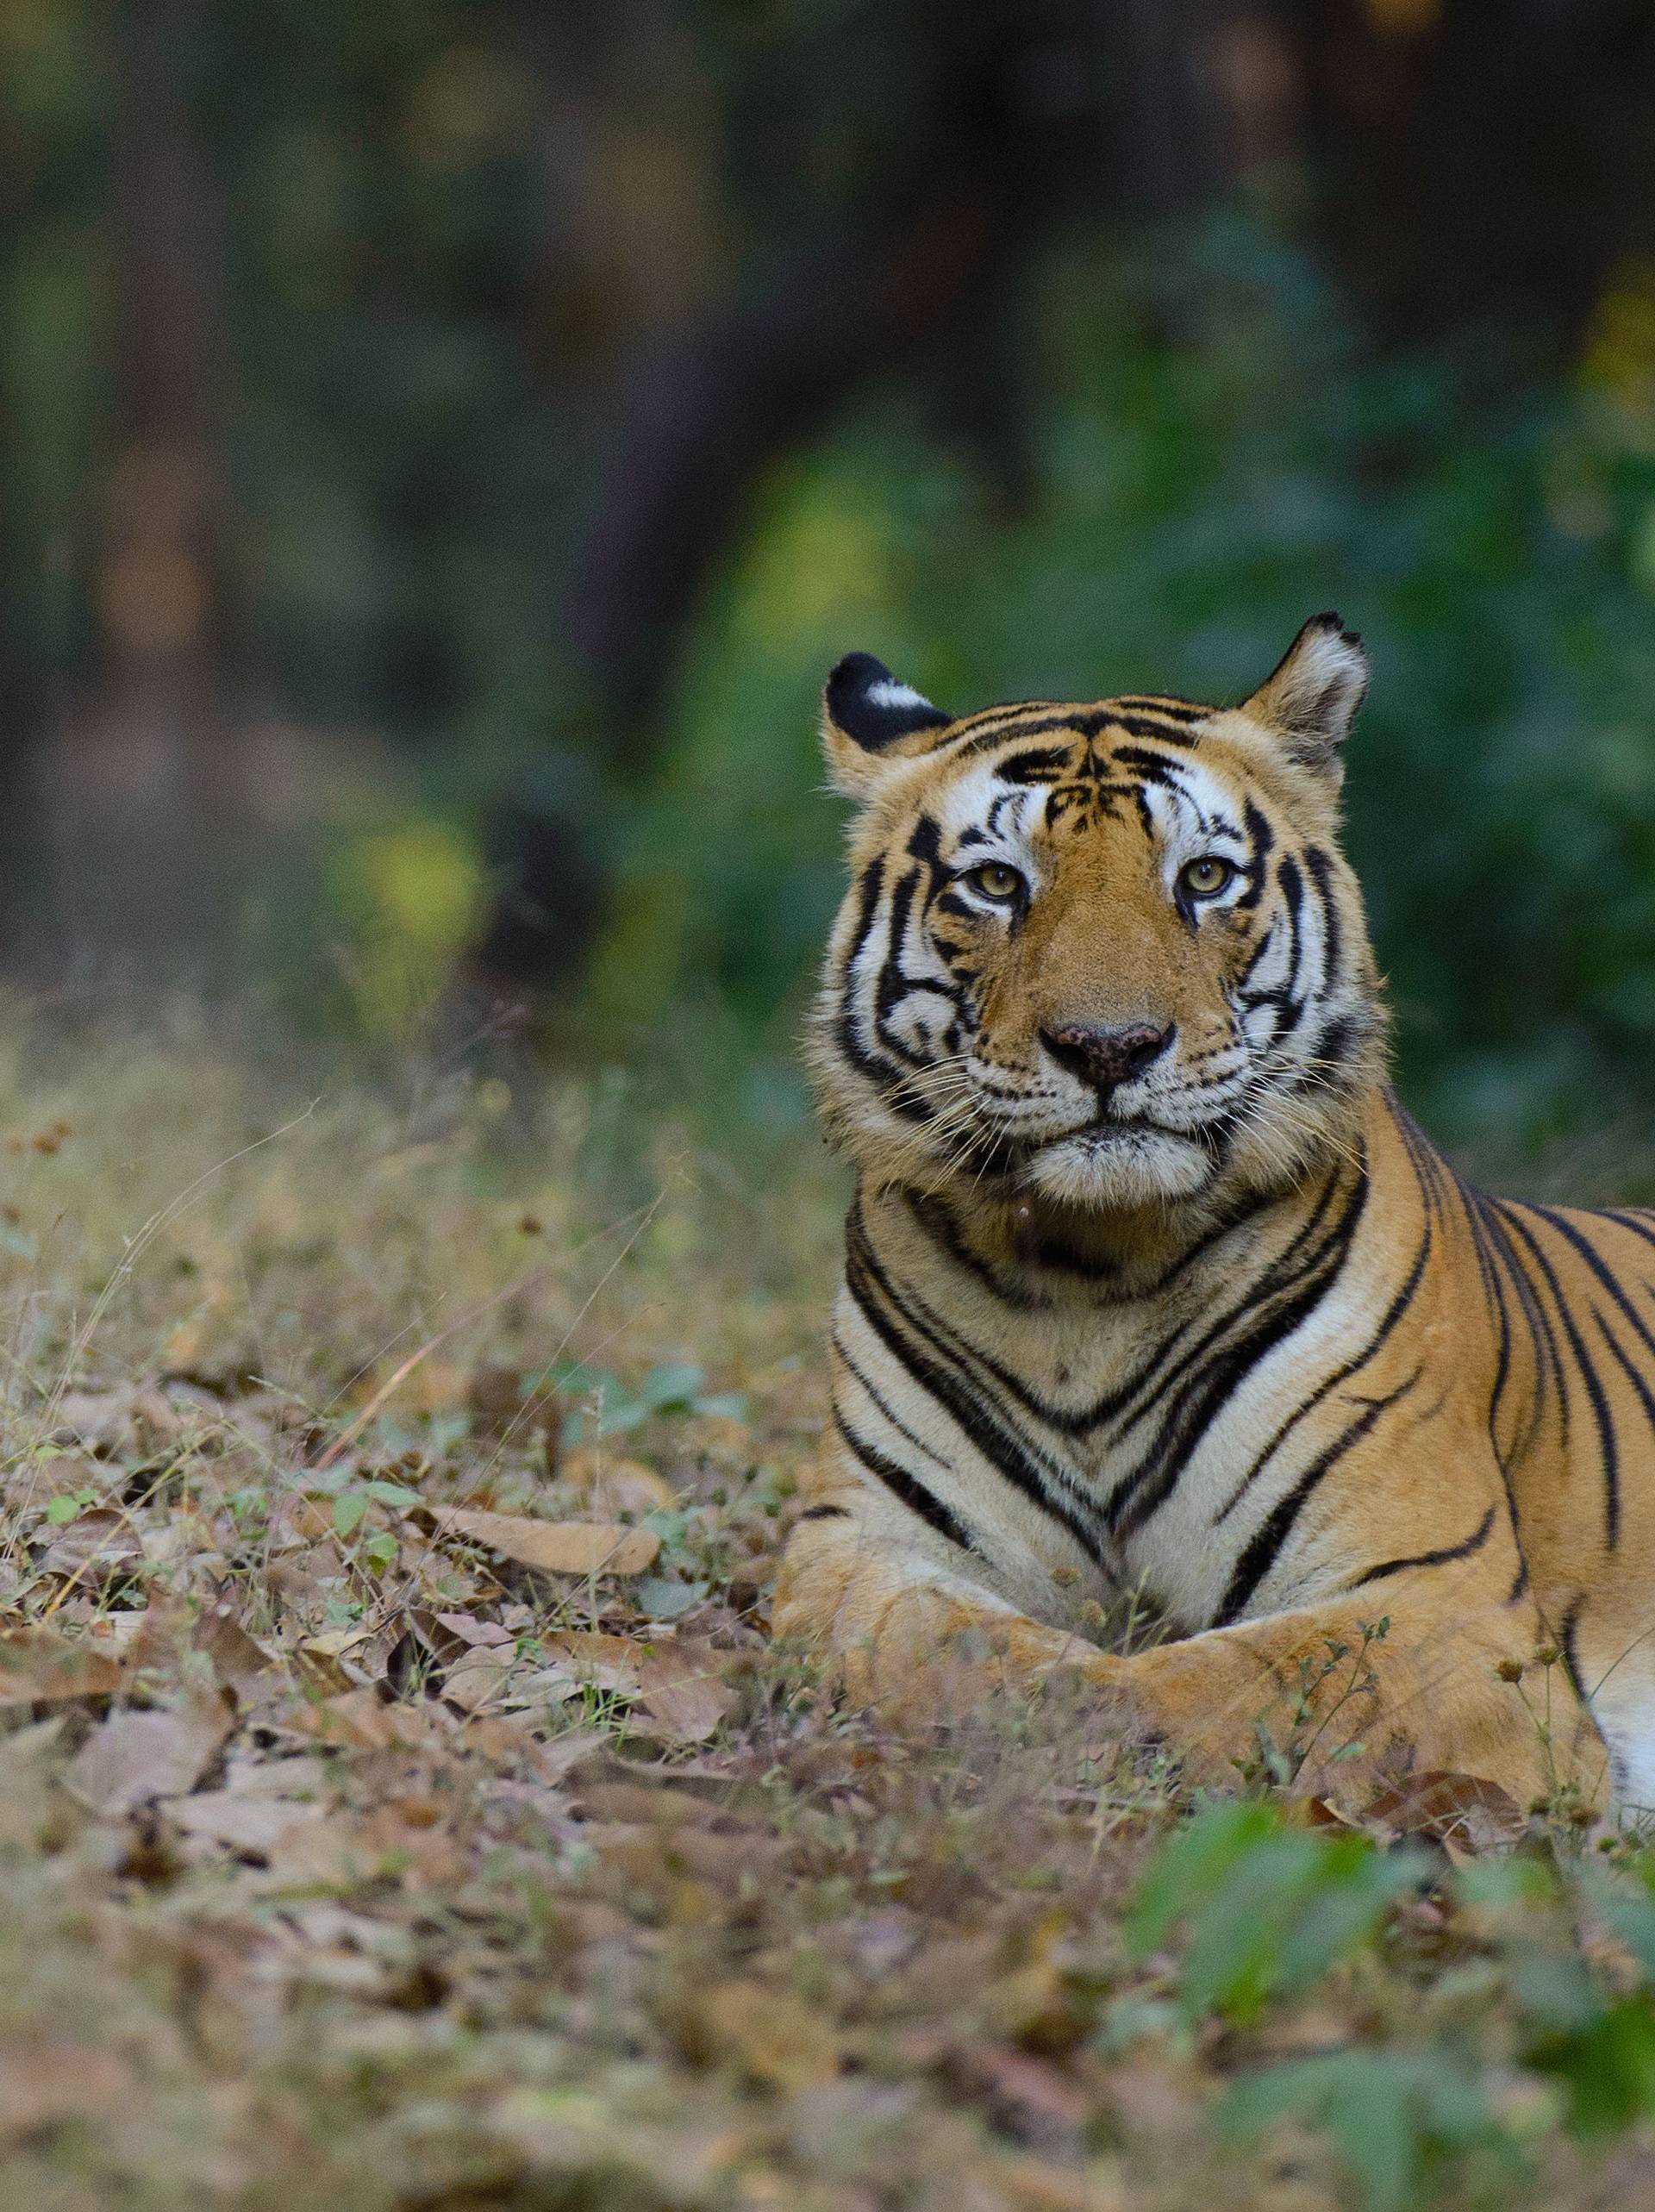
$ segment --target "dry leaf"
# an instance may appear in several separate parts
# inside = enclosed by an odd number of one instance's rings
[[[1015,2212],[1126,2212],[1127,2198],[1120,2182],[1042,2159],[1023,2157],[997,2160],[987,2170],[989,2178]]]
[[[1521,1810],[1502,1789],[1479,1778],[1448,1771],[1430,1771],[1411,1777],[1397,1787],[1383,1789],[1365,1807],[1365,1818],[1402,1834],[1417,1834],[1481,1852],[1511,1845],[1522,1835],[1527,1824]]]
[[[0,1636],[0,1708],[41,1702],[108,1696],[121,1689],[125,1672],[117,1657],[70,1640],[45,1628],[29,1627]]]
[[[595,1514],[614,1518],[625,1512],[640,1518],[653,1509],[676,1508],[678,1496],[659,1473],[638,1460],[615,1458],[598,1446],[586,1446],[571,1452],[559,1469],[559,1480],[587,1501]]]
[[[484,1363],[473,1372],[466,1397],[472,1434],[478,1440],[498,1444],[510,1435],[527,1444],[536,1433],[545,1431],[548,1439],[545,1448],[548,1465],[556,1459],[557,1438],[561,1429],[561,1409],[556,1393],[546,1388],[526,1392],[521,1371],[515,1366]]]
[[[145,1557],[143,1543],[128,1515],[114,1508],[101,1507],[87,1509],[60,1530],[40,1562],[46,1572],[66,1575],[89,1584],[106,1580],[119,1569]]]
[[[248,1856],[267,1857],[296,1827],[322,1816],[323,1809],[315,1803],[227,1789],[182,1798],[166,1808],[168,1816],[184,1833],[207,1840]]]
[[[326,1794],[329,1783],[329,1768],[322,1757],[306,1753],[275,1756],[254,1750],[245,1755],[233,1755],[227,1765],[223,1788],[238,1794],[314,1800]]]
[[[734,1703],[734,1694],[721,1678],[725,1658],[707,1646],[675,1645],[648,1655],[640,1672],[641,1697],[652,1714],[684,1742],[701,1742],[714,1734]]]
[[[385,1700],[374,1687],[365,1686],[324,1700],[294,1715],[291,1726],[323,1740],[375,1750],[399,1747],[410,1750],[426,1750],[455,1724],[436,1703],[400,1703]]]
[[[376,1871],[377,1854],[366,1840],[360,1823],[344,1815],[325,1815],[290,1823],[272,1840],[265,1853],[269,1862],[267,1885],[272,1890],[347,1888],[371,1878]]]
[[[128,1470],[119,1465],[66,1451],[45,1460],[26,1460],[11,1469],[3,1479],[3,1487],[9,1499],[22,1509],[42,1507],[59,1496],[73,1497],[90,1490],[103,1497],[123,1486],[128,1478]]]
[[[595,1729],[576,1729],[543,1744],[529,1740],[525,1746],[525,1753],[540,1782],[548,1785],[556,1784],[597,1752],[608,1749],[610,1740],[607,1732]]]
[[[604,1523],[553,1522],[466,1508],[444,1507],[434,1514],[438,1534],[465,1536],[510,1559],[541,1572],[578,1576],[640,1573],[653,1563],[660,1550],[660,1539],[653,1530]]]
[[[304,1674],[325,1689],[340,1690],[363,1685],[369,1677],[359,1661],[374,1633],[370,1627],[359,1626],[303,1638],[297,1646],[295,1655]],[[347,1655],[358,1652],[359,1664],[350,1665]]]
[[[221,1705],[205,1701],[192,1708],[163,1711],[121,1711],[108,1717],[84,1743],[64,1774],[64,1784],[70,1793],[95,1812],[106,1816],[121,1815],[154,1798],[179,1796],[190,1790],[228,1734],[231,1718]]]
[[[441,1694],[444,1700],[468,1715],[478,1712],[500,1694],[517,1663],[515,1648],[499,1649],[478,1648],[465,1651],[445,1668]]]
[[[128,1385],[107,1391],[72,1390],[64,1393],[56,1404],[53,1440],[59,1444],[81,1447],[99,1453],[114,1453],[131,1444],[147,1451],[172,1440],[180,1427],[175,1409],[162,1392],[152,1386]]]
[[[440,1612],[433,1616],[436,1624],[465,1644],[475,1647],[497,1647],[515,1645],[515,1640],[511,1631],[497,1622],[481,1620],[469,1614],[456,1612]]]
[[[651,1645],[595,1631],[567,1631],[544,1635],[541,1640],[547,1665],[534,1680],[564,1678],[640,1698],[669,1734],[684,1741],[699,1741],[712,1734],[734,1704],[734,1693],[721,1678],[728,1659],[708,1644],[665,1639]]]
[[[237,1622],[228,1605],[219,1603],[202,1614],[191,1635],[191,1648],[208,1656],[219,1681],[232,1689],[244,1706],[263,1688],[275,1665],[268,1653]]]
[[[456,1843],[440,1821],[429,1818],[433,1803],[426,1799],[400,1798],[376,1806],[363,1823],[361,1833],[364,1845],[388,1871],[396,1871],[410,1887],[420,1889],[453,1884],[464,1878],[465,1861]]]

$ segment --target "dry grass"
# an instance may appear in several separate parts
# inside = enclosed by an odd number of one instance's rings
[[[1437,2177],[1451,2192],[1583,2204],[1651,2189],[1637,2134],[1596,2180],[1564,2135],[1559,2095],[1527,2058],[1519,1977],[1489,1909],[1413,1892],[1374,1942],[1264,2006],[1180,2009],[1177,1951],[1132,1949],[1123,1910],[1178,1808],[1170,1783],[1108,1755],[1058,1715],[1002,1714],[942,1741],[907,1740],[840,1714],[763,1630],[775,1556],[821,1415],[817,1344],[837,1253],[834,1184],[804,1147],[780,1189],[667,1134],[646,1144],[578,1085],[526,1104],[485,1084],[308,1089],[181,1024],[161,1042],[53,1041],[12,1013],[0,1058],[0,1135],[10,1171],[0,1226],[0,2150],[9,2203],[45,2208],[702,2208],[1102,2212],[1123,2206],[1336,2206],[1351,2187],[1320,2137],[1221,2134],[1214,2107],[1227,2084],[1283,2052],[1475,2042],[1512,2167],[1471,2146]],[[1522,1954],[1578,1953],[1576,1906],[1551,1892]],[[596,1411],[630,1424],[593,1440]]]

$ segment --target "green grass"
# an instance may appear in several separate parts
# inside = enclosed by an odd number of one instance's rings
[[[765,1147],[639,1123],[611,1084],[483,1082],[409,1066],[367,1085],[289,1066],[187,1014],[144,1040],[50,1034],[11,1008],[0,1053],[0,2166],[9,2202],[43,2208],[336,2209],[803,2207],[803,2212],[1115,2212],[1118,2208],[1639,2203],[1655,2175],[1655,1885],[1639,1846],[1535,1827],[1508,1850],[1499,1819],[1466,1798],[1425,1839],[1307,1812],[1259,1778],[1233,1800],[1190,1803],[1165,1759],[1132,1758],[1083,1715],[1033,1706],[909,1737],[838,1711],[804,1661],[765,1640],[767,1593],[822,1410],[819,1342],[836,1262],[840,1184],[809,1140]],[[526,1566],[451,1509],[577,1546],[602,1523],[584,1566]]]

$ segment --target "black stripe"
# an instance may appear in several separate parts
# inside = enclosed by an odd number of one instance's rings
[[[959,1376],[959,1358],[898,1298],[871,1250],[857,1203],[847,1223],[846,1289],[867,1322],[912,1379],[932,1396],[967,1438],[1012,1484],[1064,1527],[1094,1564],[1105,1564],[1104,1546],[1077,1509],[1079,1503],[1052,1493],[1042,1474],[1059,1489],[1071,1479],[1028,1439],[1009,1427],[967,1378]],[[880,1305],[881,1299],[931,1347],[928,1353],[909,1340]]]
[[[1093,738],[1115,728],[1132,736],[1148,738],[1180,749],[1192,748],[1199,740],[1185,732],[1139,713],[1120,710],[1109,703],[1087,707],[1056,706],[1024,717],[1019,709],[990,722],[985,717],[996,712],[993,709],[961,727],[959,742],[951,740],[946,749],[955,759],[991,749],[994,746],[1059,731],[1071,732],[1077,738]]]
[[[1106,714],[1102,725],[1103,728],[1119,728],[1136,737],[1152,739],[1162,743],[1183,748],[1190,748],[1198,741],[1179,730],[1170,728],[1146,715],[1128,711]]]
[[[1621,1285],[1591,1244],[1558,1209],[1545,1204],[1530,1203],[1526,1209],[1542,1217],[1575,1247],[1602,1286],[1606,1289],[1647,1350],[1655,1356],[1655,1337],[1631,1304]]]
[[[1564,1615],[1561,1634],[1564,1660],[1572,1689],[1583,1705],[1589,1702],[1580,1668],[1577,1644],[1578,1621],[1587,1598],[1583,1592],[1573,1599]]]
[[[1369,1362],[1382,1347],[1416,1296],[1427,1268],[1433,1242],[1433,1226],[1427,1212],[1419,1249],[1408,1275],[1393,1298],[1375,1334],[1362,1350],[1333,1372],[1283,1422],[1211,1522],[1218,1528],[1238,1505],[1290,1433],[1337,1389]]]
[[[1248,911],[1258,905],[1267,878],[1267,860],[1275,841],[1268,818],[1250,797],[1246,805],[1243,822],[1252,847],[1247,889],[1235,903],[1235,911]]]
[[[852,1518],[847,1508],[836,1504],[818,1504],[807,1509],[798,1515],[798,1522],[817,1522],[834,1517]]]
[[[1617,1547],[1621,1513],[1618,1439],[1602,1380],[1589,1359],[1564,1299],[1558,1278],[1537,1239],[1519,1217],[1519,1209],[1508,1202],[1496,1202],[1498,1210],[1528,1247],[1546,1278],[1558,1308],[1558,1317],[1586,1388],[1598,1433],[1605,1490],[1606,1540],[1611,1551]]]
[[[1277,1561],[1306,1503],[1335,1465],[1370,1434],[1383,1415],[1415,1388],[1423,1370],[1420,1368],[1395,1390],[1370,1403],[1360,1415],[1305,1470],[1293,1487],[1277,1502],[1239,1557],[1214,1625],[1227,1626],[1236,1619]]]
[[[1332,865],[1327,852],[1314,845],[1305,849],[1304,856],[1324,907],[1325,928],[1324,988],[1330,987],[1337,978],[1341,963],[1342,932],[1333,892]]]
[[[1297,1278],[1269,1290],[1282,1302],[1216,1357],[1171,1406],[1147,1453],[1128,1476],[1115,1486],[1106,1508],[1109,1524],[1119,1540],[1128,1540],[1172,1494],[1195,1449],[1215,1417],[1258,1365],[1304,1323],[1339,1278],[1348,1259],[1366,1202],[1368,1185],[1365,1168],[1339,1222]]]
[[[1441,1565],[1465,1558],[1480,1549],[1491,1533],[1498,1509],[1491,1504],[1477,1529],[1460,1543],[1386,1561],[1363,1572],[1347,1587],[1357,1589],[1410,1568]]]
[[[1599,1217],[1612,1221],[1651,1245],[1655,1246],[1655,1228],[1640,1217],[1637,1209],[1602,1209]]]
[[[1504,1490],[1513,1539],[1518,1552],[1518,1572],[1506,1603],[1514,1603],[1528,1585],[1528,1567],[1510,1460],[1499,1436],[1500,1410],[1512,1372],[1513,1326],[1498,1255],[1470,1190],[1450,1164],[1450,1171],[1459,1198],[1464,1222],[1471,1236],[1488,1305],[1496,1319],[1499,1334],[1497,1356],[1485,1419],[1490,1444]],[[1542,1407],[1537,1386],[1521,1434],[1521,1449],[1526,1451],[1539,1426]]]
[[[1060,730],[1071,732],[1076,737],[1092,737],[1113,718],[1098,709],[1059,708],[1022,720],[1017,714],[967,734],[954,756],[958,758],[986,751],[997,745]]]
[[[879,855],[864,873],[852,942],[841,964],[839,1008],[835,1033],[840,1053],[852,1067],[874,1086],[887,1109],[902,1119],[920,1122],[929,1118],[933,1109],[923,1099],[915,1097],[901,1066],[865,1046],[858,1032],[855,969],[875,925],[884,874],[884,858]]]
[[[1121,695],[1113,703],[1116,707],[1129,709],[1140,709],[1186,723],[1204,722],[1211,718],[1215,709],[1181,700],[1137,695]]]
[[[952,1472],[946,1461],[915,1434],[896,1414],[882,1395],[863,1372],[835,1332],[832,1338],[833,1345],[847,1371],[887,1423],[926,1458],[945,1472]]]
[[[1068,770],[1071,749],[1067,747],[1047,747],[1013,753],[996,764],[994,773],[1002,780],[1012,784],[1027,785],[1052,781]]]
[[[1114,748],[1110,757],[1112,765],[1121,765],[1135,770],[1149,783],[1177,790],[1183,789],[1179,763],[1165,759],[1137,746],[1124,745]]]
[[[1538,1432],[1544,1415],[1548,1384],[1555,1383],[1563,1445],[1567,1448],[1571,1423],[1571,1403],[1561,1353],[1553,1328],[1527,1270],[1522,1264],[1494,1201],[1479,1192],[1467,1191],[1471,1203],[1516,1289],[1529,1330],[1537,1367],[1534,1418],[1522,1443],[1525,1451]]]
[[[901,1465],[852,1431],[835,1407],[833,1416],[835,1428],[852,1458],[865,1470],[877,1477],[905,1506],[949,1541],[967,1551],[976,1549],[970,1534],[955,1514]]]
[[[1592,1306],[1593,1317],[1611,1352],[1632,1385],[1652,1430],[1655,1434],[1655,1398],[1643,1376],[1639,1373],[1608,1325],[1600,1309]]]
[[[1344,1212],[1319,1246],[1313,1241],[1341,1184],[1337,1169],[1329,1173],[1313,1210],[1283,1248],[1255,1280],[1246,1284],[1237,1298],[1171,1366],[1165,1363],[1194,1322],[1186,1323],[1109,1400],[1099,1401],[1093,1425],[1114,1413],[1121,1415],[1110,1445],[1118,1444],[1153,1405],[1165,1399],[1223,1338],[1233,1324],[1255,1310],[1263,1298],[1282,1295],[1299,1286],[1326,1259],[1340,1239],[1352,1233],[1369,1192],[1365,1157]]]

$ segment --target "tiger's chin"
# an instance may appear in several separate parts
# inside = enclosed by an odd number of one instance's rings
[[[1025,1180],[1044,1196],[1061,1203],[1092,1210],[1114,1210],[1169,1204],[1196,1196],[1211,1180],[1215,1168],[1210,1152],[1196,1140],[1159,1128],[1126,1124],[1090,1128],[1041,1147],[1027,1160]]]

